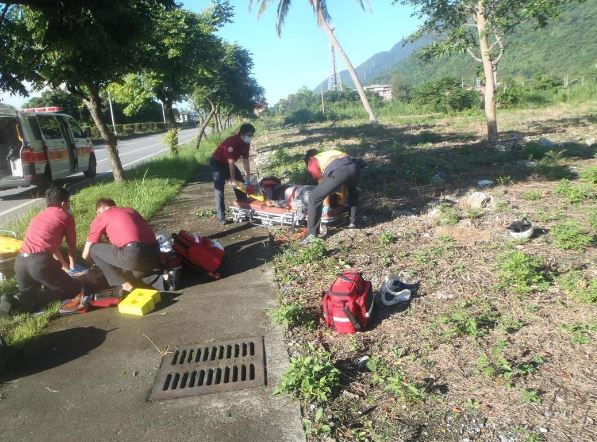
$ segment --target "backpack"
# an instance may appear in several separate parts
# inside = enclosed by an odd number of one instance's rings
[[[182,258],[183,262],[191,266],[199,269],[205,272],[210,276],[219,280],[220,274],[216,272],[221,265],[225,255],[224,249],[217,243],[199,235],[184,230],[180,230],[178,234],[172,234],[174,240],[173,247],[176,252]]]
[[[371,282],[363,279],[361,272],[351,271],[345,271],[337,277],[333,284],[325,293],[322,300],[322,304],[325,322],[328,327],[333,327],[337,333],[346,334],[352,334],[358,331],[364,330],[367,326],[373,309],[374,301]]]

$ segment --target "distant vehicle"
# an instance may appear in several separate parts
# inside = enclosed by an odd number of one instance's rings
[[[90,139],[88,130],[82,130],[78,123],[71,116],[61,113],[62,108],[56,107],[33,108],[18,110],[11,106],[0,104],[0,189],[5,189],[35,185],[42,191],[51,186],[53,181],[81,171],[88,178],[96,176],[96,159],[93,145]]]

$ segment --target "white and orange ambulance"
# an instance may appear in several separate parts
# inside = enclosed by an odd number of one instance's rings
[[[33,185],[43,190],[51,185],[53,181],[82,171],[86,177],[94,177],[96,173],[96,160],[93,146],[88,131],[82,129],[75,119],[68,115],[60,112],[62,108],[54,107],[33,108],[18,110],[11,106],[0,103],[0,189],[5,189]]]

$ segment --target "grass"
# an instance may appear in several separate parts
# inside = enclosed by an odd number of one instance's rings
[[[579,222],[572,220],[570,220],[553,226],[550,232],[556,246],[564,250],[572,250],[579,251],[591,245],[595,238],[581,226]]]
[[[287,329],[294,328],[302,325],[311,328],[315,326],[315,322],[313,314],[309,312],[306,306],[300,303],[287,303],[283,301],[275,308],[267,310],[267,313],[275,324],[283,325]]]
[[[500,255],[498,259],[498,287],[507,291],[511,291],[518,294],[528,293],[532,291],[544,291],[547,287],[549,283],[546,275],[543,269],[544,265],[541,259],[527,254],[519,250]]]
[[[200,164],[205,163],[223,136],[211,136],[201,144],[199,151],[189,143],[179,148],[178,155],[169,154],[158,157],[126,171],[127,182],[121,183],[109,181],[84,188],[71,197],[71,205],[76,222],[77,242],[79,247],[83,246],[91,222],[95,215],[95,201],[101,197],[113,198],[119,206],[133,207],[147,219],[151,219],[159,210],[176,196],[184,184],[197,170]],[[0,320],[0,336],[11,348],[18,348],[40,333],[57,312],[57,305],[49,307],[39,316],[20,314]],[[23,236],[30,221],[41,209],[30,211],[10,224],[8,229],[16,232],[19,237]],[[14,277],[0,283],[0,295],[6,293],[16,293],[17,289],[16,281]]]
[[[465,335],[475,337],[479,337],[484,335],[497,326],[500,318],[499,312],[489,302],[482,300],[462,302],[450,313],[439,320],[448,327],[445,333],[451,337]]]
[[[592,304],[597,303],[597,278],[594,277],[590,279],[585,277],[582,271],[578,270],[572,270],[561,275],[556,279],[556,283],[565,291],[567,295],[576,300],[583,303]]]

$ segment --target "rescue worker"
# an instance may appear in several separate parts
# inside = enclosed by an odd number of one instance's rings
[[[225,225],[229,223],[225,216],[224,189],[227,181],[232,188],[238,201],[246,200],[246,195],[236,188],[235,181],[243,181],[243,177],[238,167],[235,165],[239,158],[243,157],[243,166],[245,173],[245,184],[249,186],[250,173],[249,152],[251,140],[255,133],[255,127],[250,124],[246,123],[241,126],[238,134],[227,138],[222,142],[214,152],[210,160],[210,165],[213,175],[215,198],[215,206],[217,218],[220,224]]]
[[[96,216],[92,223],[82,255],[86,260],[90,257],[101,270],[116,296],[122,296],[122,290],[131,292],[135,287],[148,287],[142,280],[146,277],[151,276],[160,266],[160,250],[154,231],[139,213],[131,208],[117,207],[113,199],[101,198],[96,203]],[[101,243],[102,237],[107,237],[110,243]]]
[[[358,200],[358,192],[357,188],[360,178],[360,164],[354,159],[345,153],[338,150],[329,150],[318,153],[317,149],[310,149],[305,155],[304,161],[310,174],[318,184],[309,195],[307,218],[308,235],[302,242],[309,243],[315,238],[319,231],[323,202],[328,195],[345,185],[348,190],[347,200],[350,207],[350,222],[347,228],[356,228],[356,219]]]
[[[34,312],[40,310],[53,300],[73,300],[68,304],[75,310],[82,306],[85,302],[82,283],[70,277],[68,272],[74,270],[76,261],[76,238],[75,221],[70,209],[70,195],[67,189],[54,186],[47,190],[45,196],[47,208],[32,219],[26,231],[21,249],[15,260],[14,268],[19,292],[12,301],[5,297],[2,301],[4,314],[11,307],[24,312]],[[68,263],[64,258],[60,249],[64,237],[68,246]]]

